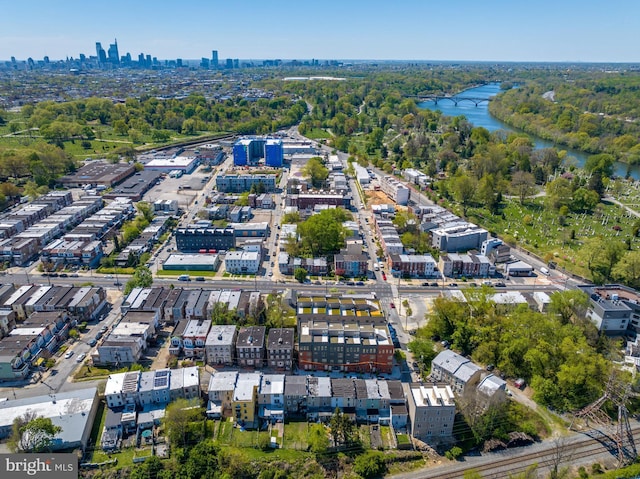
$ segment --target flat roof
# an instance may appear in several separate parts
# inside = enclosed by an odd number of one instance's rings
[[[186,168],[193,164],[197,159],[197,157],[185,156],[178,156],[171,158],[155,158],[145,163],[145,167],[150,169],[155,168],[176,168],[174,169]]]

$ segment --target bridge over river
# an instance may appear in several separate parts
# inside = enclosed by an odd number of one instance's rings
[[[481,104],[485,102],[487,103],[492,100],[492,97],[487,98],[487,97],[458,96],[455,95],[429,95],[425,96],[415,96],[409,97],[421,102],[432,101],[436,106],[439,102],[447,100],[451,102],[456,106],[460,103],[464,102],[468,102],[473,103],[476,107]]]

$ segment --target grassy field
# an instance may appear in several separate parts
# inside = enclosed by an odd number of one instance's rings
[[[317,128],[313,128],[305,133],[305,136],[312,139],[326,139],[331,137],[330,133],[322,129]]]
[[[285,424],[284,431],[284,440],[283,447],[286,448],[300,450],[307,450],[308,446],[307,438],[308,436],[308,422],[291,422]]]

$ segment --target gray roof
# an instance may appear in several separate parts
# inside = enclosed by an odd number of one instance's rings
[[[477,389],[481,392],[488,396],[492,396],[499,390],[506,390],[506,382],[493,374],[490,374],[483,378],[478,385]]]
[[[32,412],[39,416],[51,419],[53,424],[61,427],[62,431],[54,438],[54,447],[60,448],[66,445],[73,445],[81,443],[87,429],[91,427],[94,418],[92,412],[94,402],[97,398],[97,388],[90,388],[60,393],[52,395],[37,396],[0,402],[0,429],[10,428],[15,418],[22,417],[28,411]]]
[[[450,350],[444,350],[433,359],[432,364],[441,368],[462,381],[466,383],[476,372],[482,369],[466,358]]]
[[[324,377],[310,377],[308,382],[309,392],[309,396],[322,397],[332,397],[331,388],[331,382],[330,378]]]
[[[285,382],[285,387],[284,392],[285,396],[305,396],[308,394],[307,385],[307,378],[304,376],[295,376],[287,376]]]

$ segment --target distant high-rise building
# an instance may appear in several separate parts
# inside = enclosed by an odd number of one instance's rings
[[[144,67],[145,65],[145,57],[143,53],[140,53],[138,56],[138,66],[140,67]]]
[[[176,59],[176,66],[180,68],[183,67],[183,60],[181,58],[177,58],[179,59]]]
[[[233,62],[233,68],[238,69],[239,67],[239,59],[234,59]]]
[[[110,44],[108,51],[108,61],[114,64],[118,64],[120,61],[120,59],[118,51],[117,40],[116,41],[115,39],[114,44]]]
[[[210,62],[208,58],[204,58],[204,56],[201,60],[200,67],[203,68],[208,69],[210,65]]]
[[[215,69],[217,69],[219,65],[218,52],[217,50],[212,50],[212,54],[211,67]]]
[[[98,62],[102,64],[106,63],[107,59],[107,57],[105,51],[102,47],[100,42],[96,42],[96,51]]]
[[[231,59],[226,59],[226,68],[229,69],[233,69],[233,60]]]

